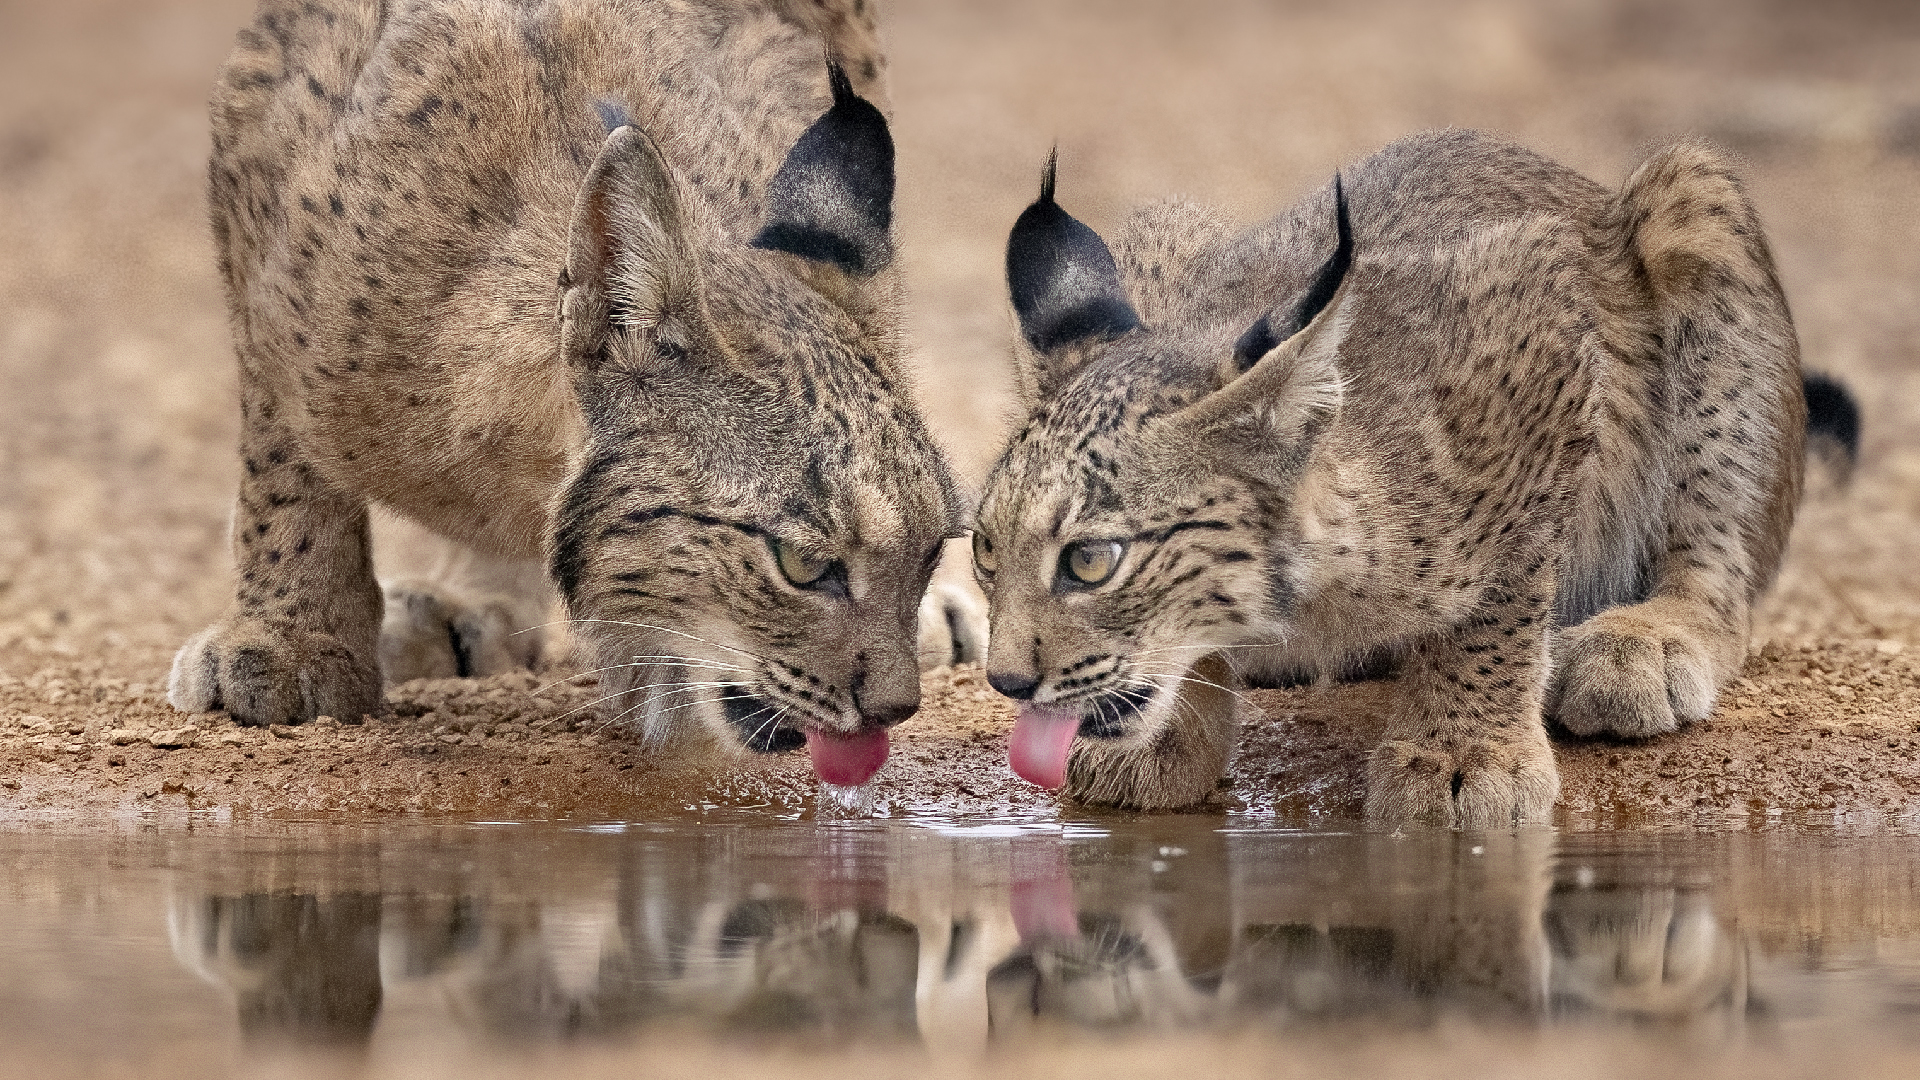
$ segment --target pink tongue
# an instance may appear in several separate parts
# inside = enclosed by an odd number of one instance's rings
[[[1078,729],[1080,717],[1076,711],[1024,704],[1018,712],[1009,747],[1009,762],[1016,774],[1043,788],[1058,789],[1064,784],[1071,743]]]
[[[882,767],[889,753],[889,740],[886,728],[874,728],[851,735],[844,735],[807,730],[807,743],[813,769],[821,780],[832,785],[850,787],[863,785]]]

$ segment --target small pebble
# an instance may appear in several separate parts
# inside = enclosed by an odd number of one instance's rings
[[[156,732],[147,739],[148,743],[155,748],[166,749],[175,749],[186,748],[194,745],[196,732],[191,728],[181,728]]]

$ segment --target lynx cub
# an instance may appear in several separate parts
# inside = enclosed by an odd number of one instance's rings
[[[904,385],[892,230],[893,144],[878,102],[882,66],[865,1],[426,0],[410,4],[267,0],[224,68],[213,98],[212,218],[240,356],[243,468],[232,533],[239,580],[234,605],[176,657],[169,697],[182,710],[226,709],[243,724],[298,722],[325,713],[353,719],[380,708],[381,657],[410,673],[477,674],[528,658],[511,634],[539,621],[541,579],[524,568],[542,558],[602,675],[610,712],[657,732],[696,719],[731,744],[767,752],[810,745],[817,772],[834,783],[861,783],[887,756],[886,730],[919,707],[916,625],[930,572],[959,519],[953,485]],[[534,587],[498,603],[414,588],[383,598],[369,561],[369,503],[392,508]],[[931,621],[946,635],[950,614],[935,603]]]
[[[1052,172],[1013,230],[1006,257],[1031,415],[990,478],[974,535],[979,573],[991,596],[990,682],[1022,703],[1010,752],[1020,774],[1089,801],[1141,807],[1190,805],[1215,787],[1236,739],[1234,680],[1398,663],[1398,708],[1370,761],[1366,808],[1373,819],[1495,826],[1547,818],[1559,784],[1542,714],[1577,734],[1654,735],[1703,718],[1745,654],[1753,602],[1775,575],[1800,493],[1807,409],[1793,328],[1756,215],[1725,159],[1700,145],[1678,145],[1653,156],[1614,194],[1533,153],[1480,134],[1457,131],[1410,136],[1355,166],[1290,212],[1244,232],[1182,202],[1149,207],[1127,221],[1113,249],[1054,203]]]

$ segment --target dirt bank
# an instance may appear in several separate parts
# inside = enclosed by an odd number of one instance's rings
[[[350,725],[331,720],[297,728],[243,729],[221,715],[187,718],[166,707],[156,687],[46,672],[0,682],[0,810],[179,811],[305,816],[384,811],[519,818],[631,819],[748,810],[777,814],[1049,814],[1054,800],[1010,774],[1003,758],[1011,711],[972,666],[930,675],[926,710],[896,734],[893,757],[855,812],[821,794],[802,755],[767,758],[722,756],[700,746],[646,747],[626,729],[601,723],[590,708],[598,689],[589,677],[425,681],[394,688],[392,715]],[[1920,663],[1895,640],[1765,646],[1709,722],[1678,736],[1631,744],[1564,740],[1559,746],[1566,822],[1585,825],[1843,823],[1856,827],[1920,827],[1910,808],[1920,799]],[[1287,815],[1355,813],[1365,752],[1377,738],[1376,718],[1388,688],[1384,683],[1250,694],[1266,718],[1247,732],[1218,809]]]
[[[1071,0],[955,4],[904,0],[886,6],[901,167],[900,225],[925,402],[964,474],[977,480],[997,448],[1011,405],[1000,250],[1049,144],[1062,146],[1062,198],[1100,229],[1142,200],[1181,191],[1247,219],[1271,212],[1342,164],[1411,129],[1449,125],[1502,129],[1610,183],[1661,139],[1704,133],[1744,154],[1810,363],[1852,384],[1868,413],[1863,461],[1848,491],[1817,493],[1804,512],[1787,568],[1762,613],[1749,670],[1707,725],[1642,745],[1561,743],[1566,808],[1586,821],[1639,820],[1640,813],[1744,822],[1793,817],[1899,820],[1920,802],[1915,666],[1920,640],[1920,244],[1920,10],[1909,5],[1661,2],[1271,4],[1237,0],[1176,4]],[[0,810],[186,808],[305,814],[340,809],[629,817],[706,804],[806,810],[815,796],[801,760],[760,761],[722,776],[694,765],[668,765],[618,732],[573,727],[592,686],[518,681],[399,688],[393,718],[273,734],[170,713],[157,695],[172,649],[216,614],[229,590],[223,532],[234,482],[236,425],[229,345],[201,204],[205,91],[248,0],[80,0],[0,6]],[[1248,733],[1224,803],[1259,808],[1350,809],[1381,689],[1254,693],[1267,719]],[[934,680],[927,710],[903,731],[875,799],[891,811],[1042,810],[1050,804],[1003,768],[1005,710],[966,672]]]

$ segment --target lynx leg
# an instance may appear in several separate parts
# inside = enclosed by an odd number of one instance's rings
[[[922,671],[959,663],[977,662],[984,657],[988,640],[987,602],[973,576],[970,549],[967,540],[949,540],[945,545],[940,563],[921,601],[918,614],[918,661]]]
[[[379,641],[380,666],[387,682],[396,683],[418,678],[481,677],[535,667],[567,652],[567,634],[550,622],[556,598],[539,560],[502,557],[479,552],[404,521],[384,517],[374,523],[379,565],[401,571],[382,580],[386,608]]]
[[[329,714],[350,722],[381,709],[382,697],[376,645],[382,607],[370,560],[366,503],[329,485],[303,458],[295,438],[277,418],[278,404],[251,387],[243,390],[242,477],[234,513],[232,543],[238,579],[235,601],[216,624],[190,639],[175,658],[169,682],[169,701],[184,712],[226,709],[238,723],[249,725],[298,723]]]
[[[1557,770],[1540,716],[1553,588],[1538,581],[1517,591],[1493,590],[1480,614],[1464,625],[1416,646],[1400,668],[1401,709],[1369,763],[1365,811],[1370,823],[1390,827],[1416,822],[1466,828],[1495,828],[1547,820],[1559,791]]]
[[[1664,531],[1655,541],[1649,598],[1641,604],[1608,610],[1562,633],[1555,649],[1556,669],[1548,712],[1573,733],[1646,738],[1709,716],[1719,685],[1737,673],[1747,649],[1753,603],[1776,574],[1798,501],[1802,476],[1805,411],[1796,340],[1757,217],[1725,163],[1704,148],[1681,145],[1643,164],[1621,195],[1622,212],[1654,293],[1665,350],[1670,485],[1664,507]]]
[[[484,677],[538,667],[544,659],[546,630],[539,621],[546,608],[522,596],[467,592],[432,580],[404,579],[384,583],[385,613],[378,647],[385,680],[394,683],[423,678]]]
[[[1196,664],[1178,691],[1171,717],[1153,738],[1143,743],[1082,738],[1075,741],[1068,766],[1065,795],[1080,802],[1137,810],[1167,810],[1199,805],[1213,795],[1229,764],[1243,721],[1241,710],[1248,708],[1236,692],[1238,684],[1226,662],[1217,653]]]

